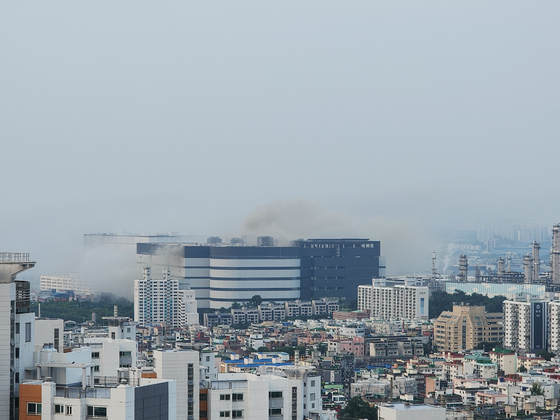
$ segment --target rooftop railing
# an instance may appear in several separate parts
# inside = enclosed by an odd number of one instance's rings
[[[29,253],[18,253],[4,252],[0,252],[0,262],[30,262],[29,255]]]

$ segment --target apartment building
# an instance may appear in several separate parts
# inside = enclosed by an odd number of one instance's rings
[[[428,319],[429,315],[429,288],[424,286],[417,286],[416,280],[410,279],[406,279],[404,285],[387,286],[386,279],[378,278],[374,278],[371,285],[362,285],[358,287],[358,310],[369,312],[372,318],[387,320],[399,320]]]
[[[485,306],[453,305],[453,311],[443,311],[434,323],[434,342],[439,351],[455,351],[475,349],[481,342],[501,342],[504,336],[503,317],[503,313],[485,313]]]
[[[100,418],[113,420],[144,419],[160,419],[177,420],[175,404],[177,400],[175,382],[173,381],[140,378],[138,386],[131,386],[125,382],[109,387],[97,388],[73,387],[75,388],[57,387],[56,383],[49,380],[32,382],[21,385],[19,405],[19,420],[34,420],[40,418],[44,420],[66,419],[71,420]]]
[[[195,292],[189,289],[183,290],[179,290],[179,280],[171,278],[168,269],[163,269],[163,278],[155,279],[151,277],[151,271],[150,267],[143,267],[143,278],[134,281],[134,320],[142,326],[153,325],[164,325],[175,328],[184,328],[189,325],[198,323],[198,319],[197,306],[195,298]]]
[[[510,349],[516,350],[522,354],[538,352],[547,349],[547,341],[549,337],[548,318],[549,301],[532,295],[517,296],[514,300],[507,300],[503,302],[504,314],[504,347]],[[556,306],[553,310],[553,316],[556,317],[557,311]],[[557,345],[555,337],[553,339],[554,345]]]
[[[217,381],[210,381],[207,385],[208,413],[200,413],[200,417],[212,419],[225,418],[252,420],[270,419],[275,420],[287,420],[309,418],[313,412],[318,412],[322,411],[321,386],[321,379],[312,367],[291,367],[264,370],[255,374],[251,373],[219,373]]]
[[[175,381],[177,400],[176,406],[177,410],[177,418],[188,420],[199,419],[199,408],[200,396],[199,392],[200,376],[200,355],[198,351],[186,350],[177,351],[167,350],[156,350],[153,354],[154,368],[157,378],[171,380]]]
[[[560,301],[553,301],[548,303],[548,347],[550,351],[556,354],[560,353]]]
[[[236,309],[231,309],[229,313],[222,313],[218,311],[214,313],[205,313],[203,316],[203,322],[204,326],[209,327],[216,325],[234,325],[244,323],[256,323],[277,320],[300,316],[313,316],[333,313],[339,310],[339,304],[338,300],[323,298],[317,300],[307,301],[297,300],[280,303],[268,303],[259,305],[257,309],[253,308],[243,307]]]
[[[492,350],[494,351],[489,352],[489,356],[493,363],[497,365],[499,371],[503,371],[505,375],[516,374],[518,370],[517,361],[517,354],[513,350],[497,349]]]
[[[17,274],[34,266],[35,262],[30,260],[28,253],[15,253],[1,252],[0,257],[0,326],[0,373],[0,420],[8,420],[17,417],[16,399],[18,395],[18,386],[19,380],[25,372],[25,367],[33,364],[34,338],[34,313],[29,313],[30,299],[30,286],[28,281],[16,281]]]
[[[421,338],[417,337],[400,336],[390,337],[382,337],[368,338],[366,344],[366,352],[372,357],[379,357],[383,358],[388,357],[407,357],[424,356],[424,348]]]

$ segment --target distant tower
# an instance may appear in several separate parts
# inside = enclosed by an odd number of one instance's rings
[[[553,225],[552,236],[552,246],[550,254],[551,265],[552,275],[552,284],[556,285],[560,284],[560,223]]]
[[[534,282],[538,281],[540,272],[540,258],[539,253],[540,247],[540,243],[539,243],[535,241],[532,244],[532,257],[533,267],[532,276],[533,282]]]
[[[530,255],[526,255],[523,260],[524,276],[524,281],[527,285],[532,283],[532,270],[533,272],[532,263],[532,259]]]
[[[437,253],[433,252],[432,259],[432,280],[434,280],[437,278],[436,261],[436,254]]]
[[[476,282],[479,282],[481,277],[481,271],[479,266],[477,265],[476,264],[475,273]]]
[[[463,254],[460,256],[459,265],[459,281],[462,282],[467,282],[468,270],[468,260],[467,255]]]

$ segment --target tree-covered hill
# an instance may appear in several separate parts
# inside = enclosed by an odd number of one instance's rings
[[[114,312],[114,305],[118,305],[118,315],[120,316],[133,318],[133,303],[123,298],[117,299],[107,299],[100,302],[89,302],[65,301],[67,300],[43,302],[41,304],[41,316],[49,318],[61,318],[65,321],[71,320],[80,323],[91,320],[93,311],[97,314],[97,321],[99,324],[103,323],[102,317],[107,316],[113,316]],[[38,303],[32,303],[30,311],[38,315]]]
[[[502,304],[506,297],[504,296],[498,296],[491,298],[475,293],[468,295],[461,291],[456,292],[452,294],[442,291],[437,291],[432,293],[429,304],[429,314],[430,318],[436,318],[444,311],[452,311],[453,303],[467,303],[472,306],[485,306],[486,312],[502,312]]]

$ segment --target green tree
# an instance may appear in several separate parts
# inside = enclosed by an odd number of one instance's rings
[[[262,303],[262,299],[260,295],[254,295],[248,302],[251,306],[256,307],[257,307]]]
[[[339,416],[339,420],[353,420],[358,419],[377,420],[377,407],[371,407],[368,402],[364,401],[359,395],[350,399],[347,405],[344,409],[340,411]]]
[[[486,351],[486,352],[491,351],[495,348],[501,348],[502,344],[503,346],[502,342],[482,342],[477,345],[476,349],[480,349]]]
[[[241,309],[241,305],[237,302],[233,302],[233,303],[230,308],[233,309]]]
[[[534,382],[531,388],[531,395],[544,395],[544,391],[540,382]]]
[[[549,352],[545,350],[544,350],[540,352],[539,351],[538,356],[542,357],[546,360],[549,361],[554,357],[556,356],[555,353]]]
[[[294,348],[290,346],[284,346],[282,347],[275,347],[274,350],[276,352],[283,352],[288,354],[291,356],[295,355],[294,354]]]
[[[520,365],[518,369],[518,372],[523,373],[527,372],[527,370],[525,366],[524,365]]]
[[[268,352],[269,350],[266,346],[262,346],[258,348],[257,351],[260,352]]]

